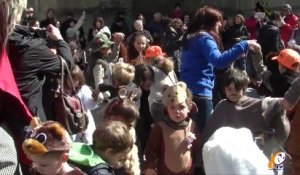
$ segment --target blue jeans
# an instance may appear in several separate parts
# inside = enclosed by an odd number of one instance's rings
[[[192,118],[195,122],[198,129],[201,134],[203,131],[207,120],[211,115],[213,108],[213,104],[212,99],[211,97],[207,97],[196,95],[193,96],[193,100],[196,104],[198,109],[198,112],[194,114],[192,114]]]

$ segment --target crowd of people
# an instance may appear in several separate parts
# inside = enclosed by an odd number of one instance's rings
[[[291,5],[284,4],[281,11],[272,11],[261,1],[257,2],[251,16],[246,18],[241,14],[226,17],[219,9],[204,5],[192,15],[186,14],[178,2],[169,16],[162,16],[160,12],[154,12],[152,22],[146,21],[142,13],[136,15],[131,28],[127,25],[125,11],[118,12],[112,25],[108,27],[101,16],[96,16],[86,36],[83,28],[87,15],[84,11],[78,20],[70,12],[62,23],[56,16],[54,9],[47,9],[45,20],[39,21],[35,16],[34,9],[27,6],[27,0],[0,0],[0,21],[3,25],[0,29],[0,120],[0,152],[4,155],[0,160],[0,174],[67,175],[187,175],[222,174],[278,174],[295,175],[300,173],[300,145],[298,132],[300,123],[299,104],[300,90],[300,17],[293,12]],[[69,109],[75,113],[78,108],[84,111],[86,125],[78,132],[70,132],[70,126],[60,120],[63,116],[57,116],[57,111],[61,106],[55,105],[59,87],[67,97],[75,94],[79,101],[70,98]],[[257,91],[256,95],[248,93],[250,89]]]

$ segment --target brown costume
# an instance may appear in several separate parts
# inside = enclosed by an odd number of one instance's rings
[[[188,149],[188,141],[186,140],[186,136],[188,132],[196,133],[195,125],[192,120],[188,119],[188,125],[183,128],[178,128],[176,129],[172,127],[165,122],[162,121],[158,123],[154,124],[148,140],[147,145],[145,149],[145,156],[146,160],[144,163],[145,168],[151,168],[157,170],[158,174],[163,175],[189,175],[193,174],[192,161],[192,156],[198,154],[196,153],[200,151],[198,141],[194,141],[193,144],[192,149]],[[200,140],[200,136],[197,134],[196,139]]]
[[[47,153],[61,151],[69,151],[70,149],[71,139],[67,132],[63,127],[62,125],[57,122],[51,121],[47,121],[41,124],[34,118],[31,123],[31,128],[28,132],[26,136],[26,138],[22,145],[23,151],[28,155],[43,155]],[[73,170],[67,173],[64,173],[64,175],[82,175],[86,174],[84,173],[79,169],[75,167]],[[34,175],[40,175],[40,174],[35,166],[35,164],[33,164],[33,166],[31,170],[31,174]]]
[[[187,116],[187,118],[180,122],[176,122],[172,121],[169,117],[162,121],[154,124],[147,143],[145,150],[145,160],[143,166],[146,169],[151,169],[156,170],[159,175],[193,175],[193,168],[192,163],[193,158],[197,153],[195,152],[201,151],[199,148],[199,143],[200,137],[195,126],[194,122]],[[182,82],[179,82],[171,87],[165,86],[163,92],[163,97],[162,101],[165,106],[175,106],[179,104],[186,103],[188,97],[186,84]],[[192,133],[196,133],[196,139],[194,134]]]

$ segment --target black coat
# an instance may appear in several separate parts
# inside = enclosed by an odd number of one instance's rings
[[[282,49],[282,47],[280,35],[280,28],[270,22],[266,23],[268,24],[263,25],[261,29],[259,31],[257,40],[260,45],[261,45],[264,61],[264,63],[268,68],[271,72],[279,74],[278,69],[278,64],[276,61],[268,60],[266,58],[267,55],[272,52],[277,52]]]
[[[71,51],[67,43],[62,40],[58,40],[53,43],[57,49],[57,55],[53,54],[48,47],[45,39],[39,37],[38,33],[32,29],[26,26],[20,26],[18,25],[10,36],[9,39],[9,57],[15,78],[20,92],[23,100],[33,115],[38,115],[42,120],[46,120],[46,116],[43,108],[42,101],[42,89],[44,81],[47,75],[55,74],[61,72],[61,63],[58,55],[65,59],[69,66],[73,65]]]

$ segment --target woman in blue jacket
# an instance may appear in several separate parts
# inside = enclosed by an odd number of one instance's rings
[[[242,41],[236,44],[231,48],[223,52],[223,48],[219,31],[220,31],[222,24],[222,15],[220,11],[212,7],[204,6],[198,10],[194,16],[186,33],[183,39],[182,61],[181,68],[181,79],[186,83],[193,94],[193,100],[198,106],[198,113],[192,117],[196,122],[201,133],[205,125],[206,120],[210,115],[213,109],[212,96],[212,92],[214,85],[214,77],[213,68],[222,69],[228,67],[231,63],[239,58],[242,54],[247,52],[249,49],[254,50],[258,50],[260,46],[254,40]]]

